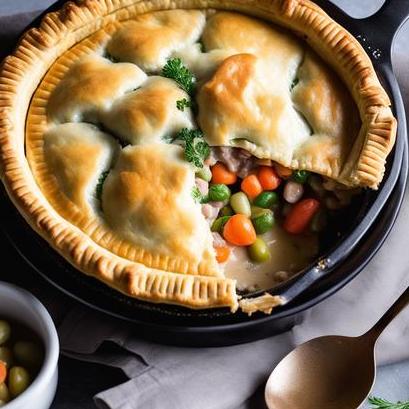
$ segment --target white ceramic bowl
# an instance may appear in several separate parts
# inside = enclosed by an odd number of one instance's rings
[[[21,323],[31,329],[42,339],[45,350],[45,357],[43,365],[39,373],[27,390],[19,396],[1,408],[4,409],[25,409],[29,408],[42,409],[48,409],[51,405],[56,391],[58,376],[59,339],[54,324],[48,312],[38,299],[28,292],[16,286],[6,283],[0,281],[0,317]]]

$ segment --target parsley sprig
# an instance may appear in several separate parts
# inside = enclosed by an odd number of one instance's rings
[[[189,101],[185,98],[178,100],[176,102],[177,109],[183,112],[185,108],[188,108],[192,106],[191,101]]]
[[[202,194],[197,186],[194,186],[192,189],[192,193],[191,193],[193,198],[196,202],[200,204],[204,203],[205,199],[205,198]]]
[[[372,409],[409,409],[409,401],[403,402],[398,401],[397,403],[393,403],[389,401],[376,397],[369,397],[368,400],[371,405],[372,405]]]
[[[206,141],[204,140],[202,131],[198,129],[193,129],[183,128],[173,137],[167,135],[162,139],[168,143],[172,143],[175,141],[179,141],[183,143],[184,147],[184,155],[186,160],[191,163],[198,168],[203,168],[204,162],[210,154],[210,148]]]
[[[210,148],[206,141],[204,140],[202,131],[198,129],[192,129],[182,128],[175,137],[174,140],[182,141],[184,144],[184,151],[185,159],[192,164],[198,168],[203,168],[204,162],[210,154]]]
[[[173,58],[168,60],[166,64],[162,70],[162,75],[167,78],[173,79],[184,91],[190,95],[192,95],[194,91],[196,80],[194,76],[184,64],[180,58]]]
[[[103,185],[109,173],[109,171],[103,171],[99,177],[96,188],[96,195],[97,199],[101,201],[103,188]]]

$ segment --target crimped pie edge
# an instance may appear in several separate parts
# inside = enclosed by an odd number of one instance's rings
[[[191,0],[156,1],[110,0],[85,0],[78,3],[67,3],[60,11],[46,14],[39,28],[30,29],[22,38],[13,55],[5,58],[0,75],[0,167],[2,180],[10,197],[29,224],[61,254],[76,267],[88,274],[96,277],[126,294],[145,300],[178,304],[196,308],[229,306],[233,311],[237,309],[237,299],[234,280],[178,274],[147,268],[140,264],[130,262],[107,251],[97,245],[85,234],[58,215],[46,201],[34,180],[24,154],[25,121],[31,98],[42,77],[55,60],[73,45],[112,21],[128,19],[137,14],[150,11],[174,8],[212,8],[234,10],[270,20],[307,35],[307,42],[326,60],[335,60],[335,68],[350,88],[360,111],[363,126],[343,173],[343,181],[348,184],[377,188],[383,175],[386,157],[393,146],[396,130],[396,121],[391,112],[389,99],[379,82],[369,59],[360,45],[348,32],[332,20],[315,4],[307,0],[255,0],[251,1]]]

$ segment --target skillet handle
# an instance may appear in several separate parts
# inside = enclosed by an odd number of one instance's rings
[[[362,19],[354,18],[348,15],[328,0],[315,0],[315,2],[327,12],[330,16],[354,35],[361,44],[372,60],[379,62],[391,63],[391,51],[394,38],[399,30],[409,17],[409,1],[405,0],[387,0],[377,12],[371,16]]]
[[[361,43],[371,57],[377,60],[384,59],[390,61],[391,57],[392,44],[398,32],[403,25],[409,18],[409,1],[395,0],[386,0],[382,7],[373,15],[363,19],[354,19],[355,33],[357,38]]]

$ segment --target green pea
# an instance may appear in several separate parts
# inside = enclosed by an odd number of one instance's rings
[[[230,218],[230,216],[223,216],[221,217],[220,217],[215,220],[214,221],[211,227],[211,231],[214,232],[222,232],[225,224]]]
[[[8,384],[10,393],[12,397],[16,397],[22,393],[27,389],[30,384],[30,376],[28,372],[25,368],[18,366],[14,366],[16,367],[12,367],[9,373],[9,377]]]
[[[222,208],[219,213],[219,216],[232,216],[234,214],[233,210],[230,205],[229,207],[228,205]]]
[[[261,263],[264,262],[268,261],[270,258],[270,253],[269,249],[267,245],[262,238],[258,237],[257,237],[256,241],[251,245],[248,248],[248,252],[249,256],[252,261]]]
[[[1,345],[7,342],[10,337],[11,331],[10,325],[6,321],[2,320],[0,320],[0,345]]]
[[[223,184],[216,184],[210,186],[208,194],[209,201],[224,201],[229,199],[231,195],[230,189],[225,185]]]
[[[13,350],[15,357],[19,364],[26,366],[30,368],[34,368],[38,369],[41,365],[43,361],[43,353],[40,347],[33,342],[23,341],[19,341],[14,345]]]
[[[233,194],[230,199],[230,204],[233,210],[236,214],[242,214],[248,217],[252,216],[251,215],[251,208],[249,200],[247,196],[244,192],[238,192],[234,194]]]
[[[292,179],[298,183],[302,184],[306,183],[309,177],[310,174],[311,173],[305,170],[296,170],[298,171],[294,171],[292,175]]]
[[[9,369],[10,368],[14,361],[12,351],[7,347],[0,347],[0,361],[3,361],[6,365]]]
[[[0,402],[4,401],[3,402],[5,403],[9,401],[10,397],[9,391],[6,384],[5,383],[1,383],[0,386]]]
[[[254,205],[262,208],[266,208],[266,209],[270,208],[277,203],[278,203],[278,194],[275,192],[266,191],[259,194],[254,201]]]
[[[212,175],[210,168],[206,166],[205,166],[196,172],[196,176],[208,182],[210,182]]]
[[[254,218],[263,214],[264,212],[265,214],[266,209],[260,207],[254,206],[252,204],[251,209],[251,218]]]
[[[257,234],[261,234],[265,233],[270,230],[273,226],[275,222],[273,212],[269,210],[265,209],[263,210],[265,211],[251,218],[252,222]]]
[[[325,211],[321,210],[314,215],[311,221],[310,226],[311,231],[315,233],[318,233],[323,231],[327,225],[327,214]]]

